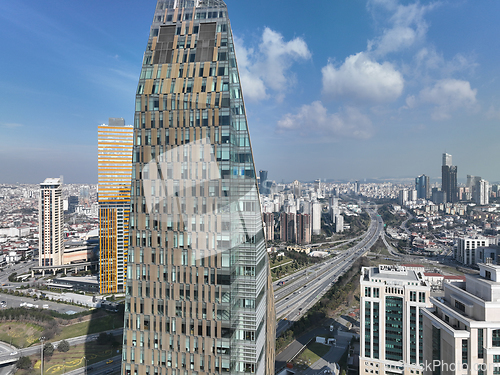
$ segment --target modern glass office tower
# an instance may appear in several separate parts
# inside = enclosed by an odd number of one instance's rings
[[[133,129],[132,125],[125,125],[124,118],[109,118],[109,125],[103,124],[98,127],[98,145],[99,229],[100,248],[99,277],[100,293],[110,293],[123,292],[125,288],[127,256],[129,237],[130,191],[130,185],[132,165]]]
[[[446,192],[446,202],[456,203],[458,200],[457,175],[457,166],[452,166],[452,155],[444,153],[442,159],[443,159],[442,170],[442,191]]]
[[[129,255],[122,374],[168,374],[185,375],[254,373],[259,374],[274,374],[275,313],[269,267],[263,232],[256,177],[231,29],[225,3],[220,0],[158,0],[137,90],[135,111]]]
[[[380,265],[376,267],[363,267],[360,282],[361,295],[360,310],[361,343],[360,366],[360,374],[401,375],[422,374],[423,370],[420,364],[423,363],[423,335],[422,310],[430,306],[429,298],[430,288],[421,278],[418,273],[403,266]]]

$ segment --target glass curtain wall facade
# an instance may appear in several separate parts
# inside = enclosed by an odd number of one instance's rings
[[[108,126],[104,124],[98,127],[98,173],[99,229],[100,249],[99,276],[100,294],[122,292],[125,290],[127,255],[129,238],[130,190],[130,186],[132,165],[133,127],[125,124],[124,119],[110,118]]]
[[[242,373],[274,374],[275,313],[269,265],[265,246],[256,177],[231,29],[225,3],[217,0],[158,0],[137,91],[135,109],[129,259],[127,270],[126,306],[122,374],[201,374]]]

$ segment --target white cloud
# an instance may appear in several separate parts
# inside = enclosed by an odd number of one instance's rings
[[[363,51],[357,54],[349,56],[341,66],[337,69],[330,63],[322,69],[323,79],[323,93],[335,99],[348,98],[358,102],[366,102],[376,103],[389,102],[398,98],[402,93],[404,86],[404,79],[400,72],[397,71],[391,63],[387,62],[379,63],[373,60]]]
[[[467,81],[452,79],[442,79],[436,83],[433,87],[424,89],[420,92],[418,100],[420,102],[435,105],[435,107],[431,117],[435,120],[442,120],[451,118],[452,113],[464,108],[469,109],[473,109],[476,105],[477,101],[476,100],[477,89],[472,89],[469,82]]]
[[[371,137],[373,132],[373,128],[371,120],[357,109],[352,107],[348,107],[344,110],[339,111],[338,113],[330,114],[320,101],[316,101],[311,104],[302,106],[297,114],[287,114],[278,121],[278,131],[282,132],[287,131],[298,131],[302,136],[317,135],[321,135],[329,137],[340,138],[348,137],[353,138],[366,139]]]
[[[390,53],[400,51],[411,46],[420,41],[424,40],[428,27],[427,23],[425,22],[424,15],[439,4],[435,2],[427,5],[421,5],[418,1],[412,4],[404,5],[398,4],[397,1],[387,0],[372,0],[368,2],[368,6],[374,13],[380,7],[391,13],[389,20],[389,25],[383,31],[381,36],[368,42],[368,50],[379,56],[383,56]]]
[[[285,41],[283,36],[279,33],[268,28],[264,29],[259,45],[255,48],[246,47],[241,39],[235,37],[235,50],[237,55],[239,70],[245,99],[258,101],[267,98],[269,94],[269,90],[273,90],[276,94],[275,96],[278,100],[282,100],[287,91],[295,82],[294,76],[290,71],[292,64],[297,61],[310,59],[311,54],[305,41],[301,38],[296,38],[290,41]]]
[[[266,87],[262,79],[257,75],[251,72],[252,65],[250,61],[250,56],[254,54],[254,49],[248,49],[243,45],[243,41],[236,37],[234,38],[235,46],[235,50],[237,55],[239,72],[242,86],[245,98],[251,100],[261,100],[267,97]]]
[[[420,71],[429,72],[433,70],[439,71],[442,75],[449,76],[455,73],[460,72],[469,71],[473,72],[478,65],[475,61],[474,56],[468,56],[458,53],[450,60],[446,61],[442,54],[437,52],[434,47],[430,46],[431,47],[425,47],[419,50],[415,56],[415,64],[414,71]]]
[[[407,27],[397,27],[385,31],[383,36],[379,40],[378,42],[369,42],[370,45],[377,45],[376,50],[377,54],[382,55],[403,49],[413,45],[418,36],[414,29]]]

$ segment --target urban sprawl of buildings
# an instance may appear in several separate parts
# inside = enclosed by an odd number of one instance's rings
[[[329,256],[328,252],[310,251],[313,244],[334,239],[349,231],[351,221],[362,214],[366,202],[389,202],[389,215],[406,218],[405,225],[386,227],[386,234],[404,255],[448,256],[471,273],[464,277],[447,275],[417,264],[386,264],[363,268],[360,280],[360,373],[365,374],[500,374],[500,320],[496,319],[500,289],[500,256],[497,233],[500,223],[499,205],[489,202],[498,197],[498,186],[470,174],[464,187],[457,182],[458,170],[449,154],[443,154],[441,184],[431,184],[429,176],[417,176],[414,184],[343,182],[324,181],[279,183],[268,179],[268,171],[255,172],[232,35],[226,5],[222,0],[158,0],[137,89],[133,125],[117,117],[98,127],[98,185],[65,185],[62,178],[49,177],[38,185],[0,185],[0,261],[2,265],[30,258],[39,260],[30,273],[55,275],[48,283],[103,294],[125,294],[122,374],[275,374],[276,317],[269,254],[276,250],[304,251],[311,256]],[[75,278],[58,279],[55,274],[82,269],[95,275],[80,282]]]

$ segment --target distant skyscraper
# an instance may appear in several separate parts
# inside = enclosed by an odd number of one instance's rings
[[[265,227],[265,233],[266,241],[273,241],[274,239],[274,213],[272,212],[267,212],[263,213],[263,219]]]
[[[363,267],[360,284],[361,296],[360,310],[361,328],[360,374],[375,373],[386,375],[421,373],[423,369],[418,365],[423,363],[423,335],[422,310],[430,306],[429,296],[431,288],[422,281],[417,272],[409,270],[405,266],[381,265],[377,267]]]
[[[431,195],[431,191],[430,180],[429,176],[423,175],[419,175],[415,180],[415,188],[417,192],[417,198],[422,199],[430,199]]]
[[[274,374],[275,326],[274,299],[262,223],[256,177],[232,35],[226,4],[221,0],[158,0],[137,90],[135,110],[129,257],[127,278],[122,375],[145,375]]]
[[[446,201],[449,202],[454,203],[458,201],[457,175],[457,166],[452,166],[452,155],[445,153],[443,154],[442,177],[442,191],[446,193]]]
[[[403,189],[399,191],[399,195],[398,198],[399,204],[403,206],[404,205],[408,202],[409,198],[408,190],[407,189]]]
[[[266,181],[267,181],[268,171],[262,170],[259,171],[260,182],[263,183]]]
[[[39,266],[58,266],[63,264],[63,255],[64,251],[63,240],[63,229],[64,217],[61,182],[59,178],[47,178],[44,182],[40,184],[39,213]]]
[[[315,235],[320,235],[321,233],[321,224],[322,206],[320,202],[313,202],[312,205],[312,233]]]
[[[296,238],[296,242],[301,245],[309,244],[311,241],[311,216],[307,214],[296,214],[296,227],[297,233]]]
[[[359,194],[360,190],[360,185],[359,181],[355,181],[354,190],[355,194]]]
[[[290,213],[282,212],[280,216],[280,239],[284,242],[296,242],[296,222],[295,213]]]
[[[467,174],[467,178],[466,187],[467,187],[471,189],[472,192],[478,182],[481,180],[481,177],[478,176],[468,175]]]
[[[80,205],[84,205],[85,207],[89,207],[90,205],[90,195],[89,186],[83,186],[80,188],[79,197],[79,203]]]
[[[268,171],[260,170],[259,173],[259,193],[265,195],[270,194],[270,189],[272,182],[267,180],[268,176]]]
[[[133,130],[132,125],[126,125],[123,118],[109,118],[109,125],[104,124],[98,127],[98,183],[100,256],[99,273],[100,293],[113,293],[125,291],[127,254],[129,239],[130,191],[132,164]]]
[[[488,205],[489,203],[490,186],[488,181],[481,179],[476,185],[476,200],[475,200],[478,205]]]
[[[68,199],[68,211],[70,214],[75,212],[76,206],[78,206],[79,202],[78,196],[69,196]]]
[[[442,160],[442,165],[445,166],[452,166],[452,155],[447,153],[443,153]]]
[[[337,213],[334,217],[335,228],[335,232],[338,233],[339,233],[343,232],[344,228],[344,218],[342,215],[338,214]]]
[[[471,197],[474,202],[479,205],[485,205],[489,204],[489,199],[490,189],[489,182],[485,180],[478,176],[467,175],[467,186],[471,192]]]
[[[298,180],[294,180],[292,185],[293,189],[293,193],[295,198],[297,199],[301,197],[301,184]]]

